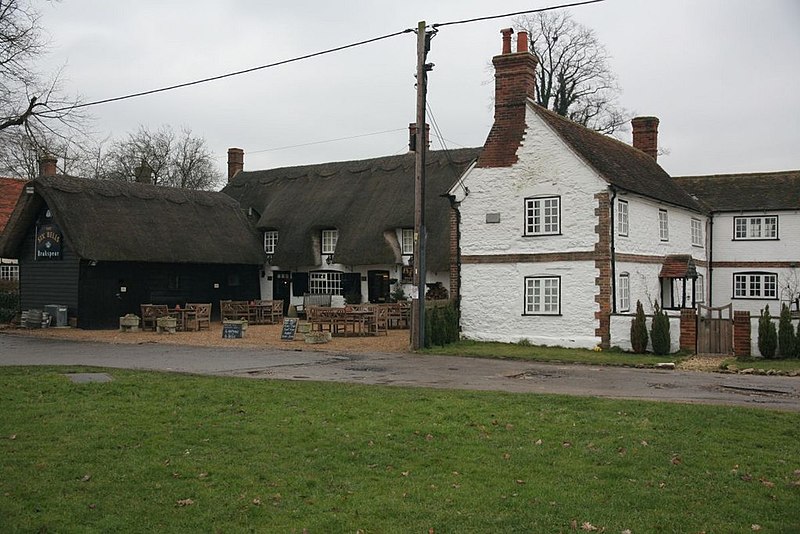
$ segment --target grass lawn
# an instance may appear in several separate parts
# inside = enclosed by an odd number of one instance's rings
[[[584,349],[577,349],[492,342],[483,342],[464,340],[440,347],[425,349],[425,353],[532,361],[578,363],[604,365],[635,366],[651,367],[658,363],[665,362],[673,362],[677,363],[685,359],[686,355],[674,354],[666,356],[658,356],[651,354],[637,354],[616,350],[596,351]]]
[[[609,532],[752,532],[752,525],[760,525],[762,532],[800,532],[800,448],[798,444],[798,414],[748,409],[519,394],[374,387],[107,370],[115,379],[109,383],[72,384],[62,373],[79,368],[3,368],[0,378],[0,516],[4,532],[303,532],[317,533],[346,532],[567,532],[586,523]]]

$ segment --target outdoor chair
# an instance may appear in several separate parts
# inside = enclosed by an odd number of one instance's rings
[[[190,316],[187,321],[187,329],[190,329],[199,331],[205,328],[210,330],[211,315],[212,303],[187,303],[186,308],[194,312],[193,317]]]

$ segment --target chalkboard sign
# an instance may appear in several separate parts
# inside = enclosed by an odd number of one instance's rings
[[[235,339],[243,337],[243,325],[241,321],[223,321],[222,336],[225,339]]]
[[[283,324],[281,335],[281,340],[288,341],[293,341],[294,339],[297,328],[298,320],[297,318],[285,318]]]

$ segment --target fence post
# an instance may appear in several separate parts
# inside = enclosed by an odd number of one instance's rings
[[[697,314],[695,308],[686,308],[681,310],[680,321],[680,349],[690,351],[691,353],[695,353],[697,348]]]
[[[751,354],[751,328],[750,311],[740,311],[736,310],[734,314],[733,326],[734,330],[734,355],[737,357],[749,357]]]

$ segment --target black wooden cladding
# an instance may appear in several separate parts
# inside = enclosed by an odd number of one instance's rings
[[[78,286],[80,266],[80,261],[67,241],[62,245],[62,259],[42,260],[35,260],[35,224],[29,228],[19,252],[20,276],[20,302],[22,310],[35,309],[42,309],[47,305],[53,304],[66,305],[70,316],[76,316],[79,304],[79,293]]]

